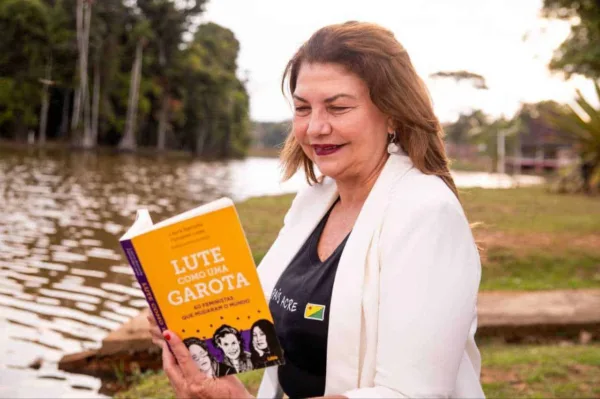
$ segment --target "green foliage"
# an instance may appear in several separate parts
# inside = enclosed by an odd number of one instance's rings
[[[195,22],[203,11],[206,0],[138,0],[134,2],[121,0],[93,1],[90,28],[88,70],[88,98],[91,98],[96,74],[100,83],[99,118],[99,144],[117,145],[124,132],[131,76],[137,44],[141,41],[144,45],[137,117],[137,144],[144,146],[156,146],[161,111],[167,106],[167,147],[173,149],[186,149],[207,157],[243,156],[250,144],[249,98],[243,83],[236,77],[239,43],[231,31],[213,23],[196,26]],[[40,79],[45,78],[46,66],[52,65],[52,83],[54,96],[60,96],[59,103],[72,108],[73,89],[77,87],[79,79],[75,13],[77,0],[1,0],[0,6],[0,134],[6,137],[23,139],[28,129],[37,130],[37,121],[40,110],[42,87]],[[48,138],[58,137],[58,125],[50,127]],[[61,120],[61,109],[54,107],[54,120]]]
[[[475,110],[468,114],[461,114],[456,122],[446,125],[444,128],[446,139],[457,144],[462,144],[476,142],[478,133],[482,127],[489,125],[488,117],[482,110]]]
[[[194,147],[197,155],[216,156],[238,156],[244,154],[249,144],[249,98],[245,87],[237,78],[235,74],[237,67],[236,60],[239,47],[239,43],[231,31],[212,23],[200,25],[193,39],[185,51],[182,63],[184,67],[182,78],[186,83],[182,95],[185,102],[182,129],[187,132],[194,132],[194,135],[178,136],[182,142]]]
[[[467,81],[471,83],[476,89],[487,90],[488,88],[485,77],[479,74],[472,72],[464,70],[459,70],[457,71],[439,71],[435,73],[428,75],[432,78],[451,78],[458,82],[463,81]]]
[[[252,124],[252,137],[254,146],[270,148],[278,148],[282,146],[291,128],[291,121],[285,121],[281,122],[256,122]]]
[[[48,11],[45,5],[37,0],[5,0],[0,3],[0,64],[0,132],[13,132],[4,136],[23,140],[28,128],[37,125],[37,114],[36,109],[40,103],[41,85],[38,80],[44,77],[44,70],[49,54],[49,43],[48,36],[49,30]]]
[[[543,14],[548,18],[554,18],[571,21],[571,33],[555,52],[549,67],[554,70],[561,71],[568,77],[574,74],[580,74],[592,78],[600,78],[600,3],[595,0],[544,0],[543,7]]]
[[[37,0],[5,0],[0,3],[0,32],[2,32],[2,39],[0,43],[0,71],[3,76],[16,76],[33,81],[41,76],[48,52],[48,34],[49,30],[48,11],[44,5]]]
[[[576,102],[579,107],[579,111],[568,105],[568,111],[561,114],[556,114],[546,113],[546,117],[556,126],[572,136],[573,139],[577,142],[582,161],[590,170],[583,179],[583,188],[588,190],[591,184],[600,184],[600,109],[596,109],[590,102],[585,99],[581,92],[577,90]],[[600,86],[598,82],[594,82],[595,87],[598,100],[600,100]]]

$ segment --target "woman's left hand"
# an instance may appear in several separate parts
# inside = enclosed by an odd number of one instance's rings
[[[170,331],[164,331],[163,335],[168,342],[162,341],[162,352],[163,368],[175,392],[176,397],[181,398],[196,398],[201,399],[224,398],[253,398],[241,382],[236,376],[226,376],[218,378],[207,377],[196,365],[191,356],[186,346],[176,334]],[[170,347],[173,353],[169,349],[169,345]]]

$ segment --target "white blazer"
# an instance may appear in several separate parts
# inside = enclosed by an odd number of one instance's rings
[[[415,168],[407,154],[390,156],[363,206],[341,256],[332,293],[328,336],[325,395],[343,395],[350,398],[437,397],[484,398],[480,382],[480,355],[474,340],[477,323],[476,303],[481,271],[479,255],[470,228],[459,201],[439,177],[424,174]],[[284,219],[284,225],[274,243],[260,264],[258,270],[267,300],[281,274],[337,197],[336,185],[330,178],[298,193]],[[276,366],[266,369],[257,397],[281,397]]]

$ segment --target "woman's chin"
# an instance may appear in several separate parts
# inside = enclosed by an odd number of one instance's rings
[[[319,162],[321,163],[316,163],[316,165],[321,174],[335,180],[344,173],[344,169],[339,163],[327,162]]]

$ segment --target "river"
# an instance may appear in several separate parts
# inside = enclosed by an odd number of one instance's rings
[[[306,184],[300,174],[284,184],[279,183],[279,172],[277,159],[261,158],[214,162],[205,162],[184,158],[62,151],[18,150],[0,149],[0,332],[0,397],[102,397],[98,392],[101,383],[97,378],[66,373],[56,369],[62,355],[98,347],[102,338],[145,306],[145,300],[120,250],[118,238],[132,222],[137,208],[148,207],[155,222],[224,195],[238,201],[254,196],[293,192]],[[483,173],[455,172],[457,186],[510,187],[516,181],[509,177]],[[536,184],[540,179],[523,175],[519,180],[521,184]]]

